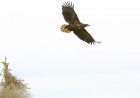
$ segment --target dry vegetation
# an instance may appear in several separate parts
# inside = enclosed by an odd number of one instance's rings
[[[30,98],[32,97],[30,93],[29,92],[29,88],[27,88],[27,84],[23,82],[25,81],[21,79],[19,79],[15,76],[14,76],[11,74],[9,68],[8,70],[8,65],[10,65],[6,62],[6,58],[5,56],[5,61],[0,63],[3,63],[4,67],[4,68],[1,75],[2,77],[2,79],[0,83],[0,98]]]

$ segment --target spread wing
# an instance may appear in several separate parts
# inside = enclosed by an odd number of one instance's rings
[[[93,37],[84,29],[78,29],[80,30],[73,31],[75,35],[76,35],[82,40],[90,44],[91,42],[91,44],[98,43],[102,43],[100,42],[95,41]]]
[[[79,22],[80,24],[80,22],[77,15],[74,10],[74,4],[72,2],[66,1],[68,2],[63,3],[62,8],[62,13],[66,22],[71,23],[73,23],[75,21]]]

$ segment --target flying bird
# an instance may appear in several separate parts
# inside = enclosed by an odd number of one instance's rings
[[[74,4],[72,2],[66,1],[66,2],[62,4],[62,14],[65,20],[68,24],[68,25],[65,24],[60,27],[62,28],[60,28],[62,32],[70,33],[72,30],[76,36],[77,36],[82,40],[88,43],[89,44],[101,43],[101,41],[99,42],[95,40],[94,39],[87,31],[85,28],[86,27],[90,25],[88,24],[81,23],[75,11],[74,10]]]

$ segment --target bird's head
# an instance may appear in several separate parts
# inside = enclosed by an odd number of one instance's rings
[[[83,24],[83,27],[91,26],[89,24]]]

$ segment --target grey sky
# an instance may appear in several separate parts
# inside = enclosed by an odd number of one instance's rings
[[[81,22],[90,24],[90,27],[86,28],[91,35],[98,41],[102,41],[102,44],[90,45],[84,42],[77,38],[73,33],[67,34],[60,31],[61,24],[66,24],[63,18],[61,8],[62,3],[66,1],[62,0],[5,0],[1,0],[0,3],[0,60],[3,61],[5,56],[7,56],[12,72],[18,76],[23,78],[28,83],[34,98],[103,98],[140,98],[140,53],[140,49],[139,45],[140,41],[140,0],[80,0],[75,0],[71,1],[75,4],[75,10]],[[4,68],[1,63],[0,69]]]

